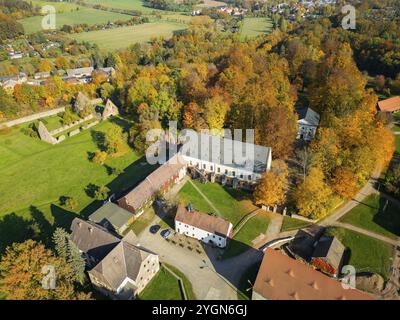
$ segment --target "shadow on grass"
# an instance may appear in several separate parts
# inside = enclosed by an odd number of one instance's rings
[[[400,208],[393,203],[389,200],[382,196],[381,195],[379,202],[379,208],[377,208],[378,212],[373,216],[373,222],[374,222],[386,230],[397,236],[400,236]]]

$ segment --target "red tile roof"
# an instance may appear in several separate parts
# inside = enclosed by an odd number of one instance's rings
[[[298,260],[293,259],[277,251],[268,248],[265,253],[253,290],[266,299],[271,300],[373,300],[374,298],[369,294],[353,289],[345,289],[340,281],[331,278],[303,263]]]
[[[184,205],[179,205],[175,219],[175,220],[188,225],[193,226],[211,233],[227,237],[229,237],[232,229],[232,224],[228,221],[221,218],[210,215],[202,212],[194,211],[188,212]]]
[[[381,111],[388,112],[392,112],[400,110],[400,96],[398,96],[384,100],[378,102],[378,106]]]

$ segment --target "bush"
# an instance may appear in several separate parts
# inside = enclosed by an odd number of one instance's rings
[[[36,127],[34,123],[32,123],[26,128],[21,129],[21,131],[23,134],[33,138],[38,138],[39,136]]]
[[[108,155],[107,152],[101,151],[102,150],[97,150],[94,155],[92,159],[93,162],[97,164],[103,165],[107,159]]]

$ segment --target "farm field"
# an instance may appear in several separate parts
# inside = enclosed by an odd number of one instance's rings
[[[130,149],[121,157],[107,160],[106,166],[100,166],[89,161],[89,155],[99,148],[98,143],[99,135],[113,126],[121,125],[121,121],[107,121],[66,140],[58,145],[53,146],[34,138],[28,137],[21,132],[22,126],[0,132],[0,173],[1,177],[0,190],[0,256],[7,244],[33,237],[32,232],[41,240],[49,241],[54,228],[59,225],[68,229],[72,220],[78,213],[86,217],[101,205],[100,201],[95,201],[92,197],[89,189],[90,185],[100,186],[105,185],[114,193],[129,189],[146,176],[154,169],[141,159],[139,155]],[[77,207],[72,212],[61,206],[59,198],[64,196],[73,197],[77,203]],[[118,175],[110,174],[108,168],[117,168],[123,172]]]
[[[386,200],[378,195],[371,195],[360,204],[344,216],[341,220],[341,222],[348,223],[379,234],[395,239],[400,235],[400,208],[396,207],[394,204],[390,203],[386,206]]]
[[[118,20],[127,20],[132,19],[130,15],[121,14],[88,8],[83,7],[79,7],[79,10],[72,11],[56,14],[56,27],[61,28],[64,24],[71,25],[85,23],[89,25],[106,23]],[[26,33],[33,33],[42,30],[42,26],[41,25],[43,17],[41,16],[33,16],[35,17],[30,17],[19,20],[19,21],[23,26]]]
[[[158,10],[148,7],[145,6],[145,2],[141,0],[85,0],[85,2],[94,5],[101,5],[105,7],[126,10],[131,10],[140,11],[144,14],[146,14],[154,12],[163,12],[162,10]]]
[[[241,32],[241,37],[244,38],[248,37],[249,38],[255,37],[261,35],[270,33],[272,30],[272,21],[268,18],[245,18],[243,22],[243,26]]]
[[[196,5],[195,7],[199,8],[216,7],[220,7],[227,6],[227,3],[221,1],[209,0],[204,0],[203,3]]]
[[[337,236],[346,248],[348,253],[345,252],[345,264],[354,266],[356,268],[356,272],[370,272],[380,274],[383,278],[388,279],[393,251],[393,247],[390,245],[365,235],[341,228],[332,228],[327,230],[327,234]]]
[[[69,35],[73,38],[79,41],[85,41],[97,44],[101,50],[112,51],[127,47],[132,44],[137,43],[143,43],[148,41],[153,37],[161,37],[168,38],[172,36],[174,31],[185,29],[186,25],[181,23],[162,21],[158,22],[155,22],[138,25],[105,30],[101,30]]]
[[[82,8],[82,7],[76,4],[69,2],[57,2],[38,0],[30,0],[29,2],[36,6],[42,7],[47,5],[52,6],[56,9],[56,12],[60,13],[69,11],[73,11],[77,9],[78,8]]]

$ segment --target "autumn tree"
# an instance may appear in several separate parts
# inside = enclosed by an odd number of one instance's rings
[[[52,66],[50,62],[47,60],[43,59],[39,64],[38,68],[39,72],[50,72],[52,70]]]
[[[106,131],[104,138],[104,145],[108,154],[115,157],[121,155],[126,152],[126,143],[125,141],[123,132],[121,127],[117,126],[113,126]]]
[[[100,150],[96,150],[94,155],[92,159],[93,162],[97,164],[103,165],[106,161],[108,157],[108,153],[104,151]]]
[[[74,284],[75,280],[74,272],[64,258],[60,257],[55,257],[52,252],[44,247],[44,245],[32,240],[28,240],[22,243],[15,243],[7,248],[0,262],[0,273],[2,280],[0,283],[0,291],[6,295],[7,299],[14,300],[67,300],[90,299],[90,295],[77,292]],[[43,285],[48,283],[46,280],[47,271],[54,268],[55,274],[55,289],[45,289]]]
[[[310,171],[304,182],[297,186],[293,196],[295,203],[300,215],[313,218],[321,218],[328,214],[332,206],[332,190],[326,183],[324,180],[324,175],[321,169],[313,167]]]
[[[267,172],[263,174],[263,176],[254,193],[254,198],[257,205],[264,205],[271,206],[280,205],[284,203],[286,197],[286,193],[288,189],[288,176],[289,174],[287,165],[282,161],[275,161],[272,166],[272,170]]]
[[[343,197],[347,199],[351,199],[357,194],[358,190],[357,178],[352,171],[343,167],[339,167],[334,170],[332,181],[332,186],[333,190]]]

